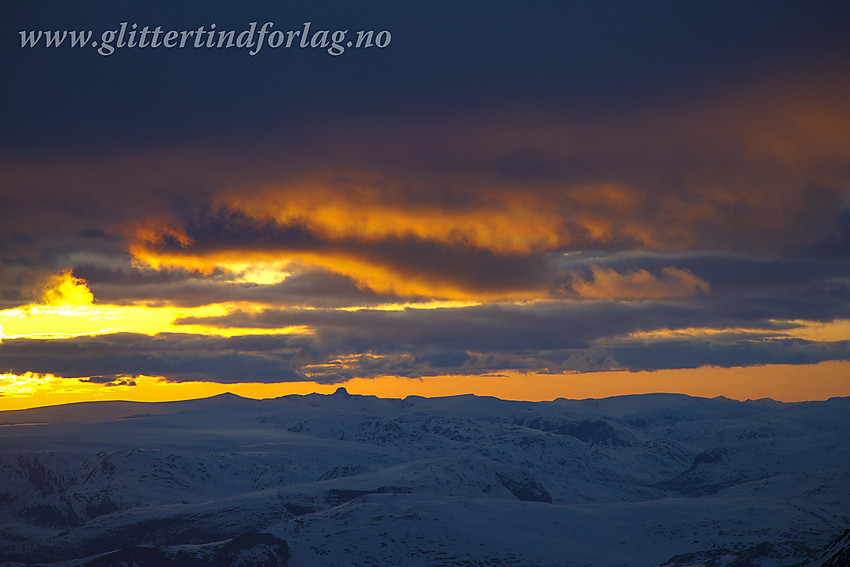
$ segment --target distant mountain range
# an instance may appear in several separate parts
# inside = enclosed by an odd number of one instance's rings
[[[350,395],[343,388],[330,396],[314,394],[257,401],[227,394],[205,399],[169,403],[95,402],[0,412],[0,565],[117,566],[469,566],[850,566],[850,397],[803,403],[698,398],[666,394],[531,403],[472,396],[390,399]]]

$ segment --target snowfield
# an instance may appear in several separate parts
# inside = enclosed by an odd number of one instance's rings
[[[255,401],[228,394],[206,399],[166,403],[98,402],[0,412],[0,565],[111,566],[456,566],[847,566],[850,555],[850,397],[803,403],[698,398],[667,394],[530,403],[471,396],[393,399],[349,395],[342,391]]]

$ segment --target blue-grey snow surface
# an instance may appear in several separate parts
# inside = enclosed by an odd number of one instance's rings
[[[392,565],[637,566],[734,565],[786,566],[828,561],[822,550],[837,548],[850,521],[850,397],[803,403],[710,399],[664,394],[532,403],[471,396],[393,399],[349,395],[343,389],[332,395],[289,396],[268,400],[251,400],[228,394],[202,400],[162,403],[96,402],[0,413],[0,565],[220,565],[267,566]]]

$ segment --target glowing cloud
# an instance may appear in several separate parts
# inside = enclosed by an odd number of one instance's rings
[[[591,278],[586,278],[579,274],[572,274],[569,284],[570,291],[582,299],[631,301],[632,300],[654,300],[686,298],[710,294],[710,284],[686,269],[667,267],[662,268],[660,275],[654,275],[646,270],[638,270],[621,274],[612,269],[591,265]]]
[[[0,311],[0,334],[6,339],[36,338],[41,339],[54,339],[125,332],[153,335],[164,332],[186,333],[223,336],[258,334],[300,334],[311,333],[305,326],[285,326],[275,329],[259,331],[252,329],[219,329],[202,325],[179,325],[174,322],[185,317],[223,316],[238,309],[251,312],[258,308],[250,304],[230,303],[214,304],[191,308],[107,305],[94,303],[94,296],[83,279],[74,277],[70,270],[63,270],[55,275],[43,292],[43,302],[18,308]]]
[[[443,27],[442,49],[425,52],[406,40],[383,52],[387,66],[364,81],[348,81],[379,59],[323,59],[322,68],[267,57],[186,67],[175,60],[139,67],[135,57],[115,69],[135,99],[157,101],[146,109],[104,102],[95,80],[62,81],[67,76],[21,60],[15,67],[30,79],[9,85],[12,112],[0,156],[0,370],[6,392],[39,392],[76,384],[51,381],[50,375],[91,379],[86,392],[164,387],[157,376],[184,383],[376,380],[443,376],[482,388],[481,373],[510,373],[517,392],[531,374],[577,372],[840,362],[835,367],[847,371],[850,310],[848,179],[850,148],[850,80],[846,71],[846,34],[832,17],[833,37],[810,31],[787,43],[796,7],[754,35],[738,24],[715,35],[719,45],[691,45],[687,26],[706,23],[689,10],[659,19],[657,36],[636,25],[635,49],[621,50],[591,25],[572,39],[601,41],[597,50],[577,50],[524,10],[522,27],[494,12],[494,22],[520,33],[513,42],[496,41],[489,26],[452,38],[457,26]],[[17,54],[72,65],[73,76],[104,78],[96,59],[22,50]],[[208,89],[222,71],[256,83],[250,104],[228,112],[243,101],[239,89]],[[205,104],[161,90],[163,77],[195,88]],[[673,53],[658,67],[657,49],[679,40],[696,49]],[[438,20],[407,18],[393,20],[414,30]],[[469,57],[444,59],[453,38]],[[584,28],[579,17],[550,20]],[[152,376],[133,385],[121,376]],[[624,373],[614,379],[619,388],[633,377]],[[431,77],[425,89],[410,77]],[[795,65],[818,59],[810,71]]]
[[[70,270],[66,269],[56,274],[52,280],[45,288],[43,292],[43,303],[49,306],[59,307],[88,306],[93,304],[94,297],[85,280],[74,277]]]

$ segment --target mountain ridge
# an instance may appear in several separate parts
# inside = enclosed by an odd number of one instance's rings
[[[0,427],[0,565],[89,565],[105,566],[126,557],[182,557],[192,565],[221,551],[220,542],[237,539],[239,552],[266,565],[559,565],[686,565],[713,560],[715,565],[789,566],[802,564],[848,527],[847,479],[850,475],[850,424],[846,418],[850,398],[777,404],[661,394],[531,402],[476,396],[382,398],[337,392],[333,394],[292,395],[260,400],[229,394],[175,402],[103,402],[14,410],[10,420],[40,421],[41,425]],[[9,412],[0,412],[0,423],[10,421]]]

